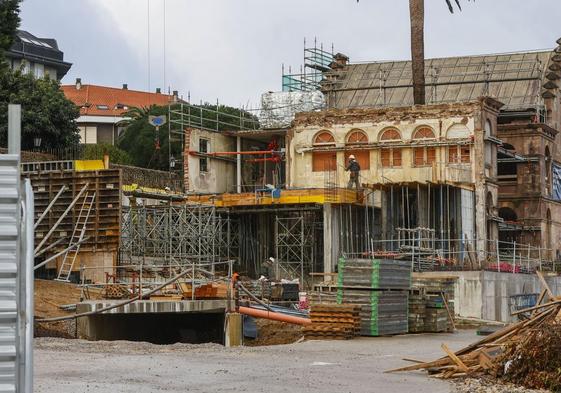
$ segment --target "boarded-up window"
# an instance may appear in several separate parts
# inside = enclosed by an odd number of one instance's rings
[[[390,167],[391,165],[391,161],[390,157],[391,151],[390,149],[382,149],[381,152],[380,156],[381,158],[381,163],[382,167]]]
[[[417,166],[423,166],[425,163],[424,152],[425,154],[425,148],[421,147],[418,147],[413,149],[414,157],[414,165]]]
[[[395,167],[400,167],[402,164],[402,158],[401,149],[392,149],[392,155],[393,161],[392,166]]]
[[[465,146],[450,146],[448,150],[449,151],[448,158],[448,162],[453,163],[471,163],[470,153],[471,149],[469,145]]]
[[[425,166],[430,165],[435,162],[436,155],[435,148],[426,146],[427,143],[431,143],[431,140],[435,140],[435,135],[433,131],[430,127],[419,127],[415,132],[413,136],[414,142],[418,144],[424,144],[425,146],[421,147],[417,147],[413,148],[414,160],[414,166]]]
[[[461,146],[460,149],[460,154],[461,162],[464,163],[469,163],[470,161],[470,146]]]
[[[368,144],[368,137],[364,131],[357,129],[350,131],[347,137],[347,141],[346,146],[349,150],[345,151],[345,163],[347,166],[349,155],[354,155],[362,170],[366,170],[370,169],[370,151],[360,147],[362,147]]]
[[[314,152],[313,155],[312,171],[316,172],[321,171],[336,171],[336,152]]]
[[[435,161],[436,163],[436,149],[432,147],[426,149],[426,162],[428,165],[432,165]]]
[[[320,131],[314,138],[313,142],[314,150],[312,154],[312,171],[332,171],[336,170],[337,165],[336,152],[328,150],[335,147],[335,141],[333,135],[327,131]]]
[[[453,163],[457,163],[458,161],[458,147],[456,146],[450,146],[448,150],[448,162]]]
[[[401,149],[396,147],[390,148],[383,148],[381,151],[381,165],[384,167],[398,167],[402,165]],[[398,142],[401,140],[401,136],[398,130],[393,128],[390,128],[385,130],[381,133],[379,138],[380,142]]]
[[[366,170],[370,169],[370,151],[366,150],[351,150],[345,152],[345,164],[347,165],[349,161],[349,157],[351,154],[355,156],[355,158],[359,164],[361,169],[362,170]]]

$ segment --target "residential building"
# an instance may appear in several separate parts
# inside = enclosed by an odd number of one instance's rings
[[[127,84],[123,84],[122,88],[118,88],[87,84],[82,84],[81,78],[77,78],[75,84],[62,86],[62,90],[67,98],[76,104],[80,109],[80,115],[77,122],[80,131],[81,143],[89,144],[104,143],[114,144],[123,129],[121,122],[126,119],[126,112],[133,108],[147,108],[153,105],[167,105],[171,102],[179,101],[176,90],[173,95],[162,94],[159,88],[155,93],[133,90],[129,90]]]
[[[38,78],[49,77],[53,79],[60,80],[67,74],[72,64],[64,61],[64,54],[59,48],[56,40],[49,38],[39,38],[26,31],[18,30],[12,47],[5,53],[11,69],[21,69],[25,72],[31,73]]]

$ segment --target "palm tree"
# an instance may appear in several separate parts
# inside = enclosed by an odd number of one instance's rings
[[[424,49],[424,0],[409,0],[411,33],[411,45],[412,67],[413,90],[414,102],[415,105],[425,105],[425,92]],[[450,0],[445,0],[450,12],[454,13],[454,8]],[[454,0],[460,11],[461,9],[460,0]]]

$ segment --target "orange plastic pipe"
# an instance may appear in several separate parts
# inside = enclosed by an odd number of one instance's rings
[[[252,308],[240,306],[239,309],[239,313],[247,315],[254,317],[267,319],[295,324],[302,325],[310,324],[311,320],[309,319],[287,315],[279,313],[272,312],[265,310],[260,310]]]
[[[258,151],[242,151],[238,152],[232,151],[220,152],[216,152],[202,153],[198,151],[194,151],[190,150],[188,154],[200,154],[206,156],[228,155],[259,155],[268,154],[279,153],[281,152],[276,152],[272,150]]]

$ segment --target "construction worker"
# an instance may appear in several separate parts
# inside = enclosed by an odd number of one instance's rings
[[[349,157],[349,161],[347,167],[346,166],[346,171],[350,171],[350,176],[348,184],[348,188],[352,188],[353,187],[353,183],[356,184],[356,189],[359,190],[360,188],[359,176],[360,170],[360,166],[358,162],[356,161],[355,156],[351,154]]]

